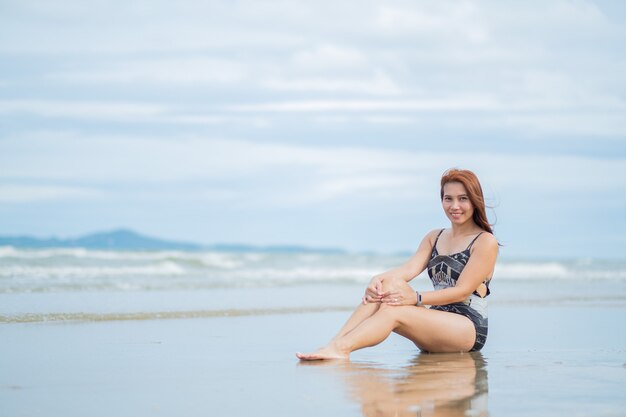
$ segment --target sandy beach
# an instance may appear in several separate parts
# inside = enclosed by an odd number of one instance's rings
[[[557,307],[535,306],[495,306],[491,309],[489,342],[480,354],[423,355],[404,339],[394,336],[375,348],[355,352],[350,362],[300,364],[293,353],[318,346],[330,336],[348,312],[305,313],[187,319],[86,322],[13,323],[0,325],[0,416],[99,416],[122,415],[145,416],[338,416],[385,415],[394,416],[536,416],[626,416],[626,336],[620,326],[626,321],[626,307]]]
[[[68,249],[22,250],[6,248],[0,267],[0,417],[149,416],[487,416],[626,416],[626,331],[626,265],[623,261],[567,260],[500,261],[489,299],[489,336],[485,348],[478,354],[429,355],[420,353],[407,339],[394,335],[377,347],[354,352],[350,362],[300,363],[294,353],[315,349],[332,337],[360,298],[370,276],[399,262],[398,256],[353,254],[266,254],[256,253],[91,251]],[[418,277],[411,283],[420,291],[432,288],[427,277]]]

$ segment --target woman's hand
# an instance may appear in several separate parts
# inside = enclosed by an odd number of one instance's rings
[[[402,285],[397,288],[393,289],[382,294],[381,300],[380,302],[393,306],[412,305],[417,305],[417,295],[415,291],[408,285]]]
[[[362,304],[373,303],[380,303],[382,298],[383,291],[382,290],[382,278],[378,275],[373,277],[368,286],[362,299]]]

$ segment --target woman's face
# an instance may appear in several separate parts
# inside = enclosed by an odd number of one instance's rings
[[[463,184],[459,182],[449,182],[444,185],[443,190],[444,190],[442,204],[444,211],[451,222],[451,223],[459,225],[466,223],[468,221],[473,221],[473,215],[474,209],[467,192]]]

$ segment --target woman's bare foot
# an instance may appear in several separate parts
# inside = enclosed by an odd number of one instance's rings
[[[338,359],[349,359],[349,352],[346,352],[337,347],[335,344],[329,344],[329,345],[314,352],[310,353],[301,353],[299,352],[295,354],[300,360],[307,361],[323,360]]]

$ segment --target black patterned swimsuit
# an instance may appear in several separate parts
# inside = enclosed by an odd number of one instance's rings
[[[483,232],[478,234],[464,251],[458,253],[447,255],[439,255],[436,247],[438,239],[444,230],[443,228],[437,236],[433,248],[430,260],[427,267],[429,276],[433,284],[434,289],[437,290],[456,286],[457,281],[469,259],[470,255],[470,250],[475,241]],[[477,351],[483,348],[486,341],[488,329],[487,306],[486,300],[475,291],[466,300],[462,302],[436,306],[432,306],[431,309],[449,312],[459,314],[469,318],[475,326],[476,332],[476,339],[471,351]],[[485,280],[484,283],[487,289],[485,297],[490,294],[489,285],[489,280]]]

